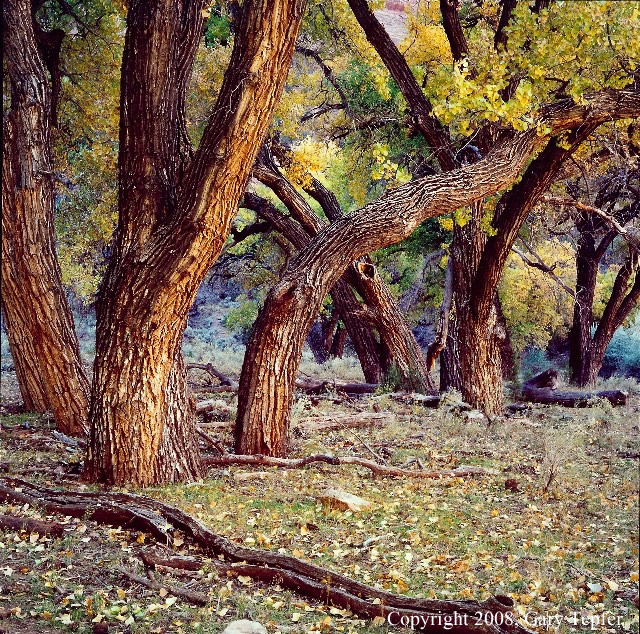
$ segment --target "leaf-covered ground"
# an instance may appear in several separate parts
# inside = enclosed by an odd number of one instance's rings
[[[628,408],[614,409],[604,403],[582,410],[540,407],[488,424],[447,406],[436,411],[400,404],[383,395],[364,400],[335,404],[330,399],[297,401],[292,456],[326,453],[372,458],[372,452],[389,465],[402,465],[416,457],[424,468],[449,468],[469,463],[490,468],[493,474],[481,478],[429,480],[380,478],[359,467],[318,465],[296,470],[239,468],[213,469],[204,483],[145,490],[145,494],[170,502],[193,514],[218,533],[246,546],[277,550],[340,571],[366,583],[400,593],[444,599],[485,597],[502,592],[515,598],[519,614],[533,625],[534,619],[564,616],[563,623],[537,628],[545,632],[638,632],[638,611],[633,602],[638,587],[638,445],[639,401],[637,395]],[[201,609],[163,591],[148,590],[127,580],[116,566],[144,576],[137,552],[154,545],[151,536],[74,519],[55,517],[67,525],[61,540],[8,531],[0,532],[0,630],[13,633],[66,631],[91,633],[94,622],[109,622],[109,632],[220,632],[228,622],[237,618],[256,618],[272,632],[387,632],[401,629],[358,620],[347,613],[243,577],[220,577],[215,567],[206,563],[200,572],[160,576],[160,582],[210,594],[210,605]],[[0,458],[4,471],[55,486],[82,487],[79,477],[83,452],[54,439],[49,419],[33,415],[3,415]],[[308,417],[359,412],[389,413],[372,427],[309,431]],[[373,510],[359,513],[330,509],[317,500],[326,487],[339,487],[374,502]],[[43,519],[39,509],[0,505],[0,512]],[[185,539],[160,546],[185,554],[197,554]],[[224,429],[211,432],[225,447],[230,444],[230,432]]]

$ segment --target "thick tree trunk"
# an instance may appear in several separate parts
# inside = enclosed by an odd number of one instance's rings
[[[171,0],[129,3],[122,73],[119,172],[119,217],[114,250],[99,296],[96,353],[91,410],[91,441],[85,466],[88,477],[105,483],[141,486],[200,477],[201,467],[194,431],[193,408],[189,400],[180,348],[187,315],[203,278],[221,252],[258,151],[261,146],[287,74],[304,4],[303,0],[257,0],[245,3],[236,34],[234,47],[217,102],[196,152],[192,155],[185,126],[185,97],[193,62],[202,35],[204,2],[176,3]]]
[[[49,124],[51,111],[50,88],[34,37],[30,3],[25,0],[9,0],[3,8],[4,50],[11,89],[11,108],[3,121],[2,234],[2,301],[10,347],[25,408],[40,411],[51,410],[59,430],[67,435],[79,435],[86,431],[89,387],[82,365],[71,311],[62,287],[59,266],[56,258],[53,222],[55,198]]]
[[[477,203],[471,206],[471,218],[462,226],[456,226],[450,250],[452,261],[454,314],[449,325],[447,345],[441,357],[441,390],[457,389],[465,402],[491,416],[501,413],[503,406],[501,350],[498,329],[495,290],[489,315],[479,319],[469,300],[487,240],[487,236],[482,227],[483,204]]]

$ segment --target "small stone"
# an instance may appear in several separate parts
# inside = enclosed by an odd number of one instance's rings
[[[258,622],[244,619],[231,622],[224,630],[221,634],[268,634],[266,628]]]
[[[354,512],[358,512],[370,509],[374,505],[370,501],[349,493],[343,490],[330,488],[332,489],[328,489],[318,496],[320,501],[340,510],[349,510]]]
[[[109,630],[108,624],[106,623],[96,623],[93,627],[93,634],[108,634]]]

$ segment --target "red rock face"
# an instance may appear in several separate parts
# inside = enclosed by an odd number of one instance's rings
[[[385,8],[390,11],[404,12],[406,3],[402,0],[386,0],[385,4]]]

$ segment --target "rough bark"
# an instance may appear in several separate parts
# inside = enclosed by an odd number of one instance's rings
[[[331,295],[348,332],[360,361],[366,381],[373,383],[384,381],[386,377],[393,376],[399,388],[420,391],[434,390],[434,386],[421,350],[405,318],[396,301],[369,258],[365,257],[362,261],[353,263],[332,290]],[[254,169],[254,175],[275,192],[304,230],[307,237],[301,240],[299,235],[286,235],[300,249],[327,225],[313,211],[306,201],[279,171],[265,150],[262,156],[262,163]],[[305,190],[317,200],[330,222],[338,222],[344,215],[334,194],[315,179],[311,179],[311,183]],[[273,147],[282,163],[288,160],[286,149],[275,142]],[[357,292],[362,300],[362,305],[353,291]],[[377,334],[377,340],[373,334],[374,330]]]
[[[506,349],[508,333],[499,322],[497,289],[507,258],[520,229],[530,211],[546,190],[566,160],[597,126],[596,122],[585,121],[578,131],[570,133],[568,147],[560,147],[553,138],[528,166],[519,182],[501,197],[497,205],[492,224],[496,234],[488,238],[482,227],[480,212],[474,213],[471,221],[463,227],[456,228],[450,254],[454,261],[454,297],[455,315],[450,326],[446,352],[443,357],[440,388],[444,390],[454,388],[461,391],[464,401],[491,416],[501,413],[504,404],[502,393],[502,356]]]
[[[471,219],[463,226],[456,226],[450,252],[453,268],[453,292],[454,314],[450,321],[446,348],[441,357],[441,390],[457,389],[462,395],[462,399],[473,407],[479,409],[490,417],[502,412],[503,406],[501,349],[498,331],[498,315],[495,308],[497,287],[492,289],[491,310],[479,319],[470,300],[487,240],[487,236],[482,227],[483,205],[475,203],[471,209]]]
[[[372,619],[378,616],[417,616],[416,629],[434,633],[469,634],[533,634],[518,623],[512,615],[514,603],[509,597],[498,595],[481,603],[474,601],[444,601],[398,595],[360,583],[340,573],[279,553],[246,548],[213,533],[200,522],[175,507],[138,495],[116,493],[60,492],[21,480],[0,478],[0,500],[44,507],[47,512],[86,518],[101,523],[141,530],[153,536],[160,543],[170,543],[173,530],[179,530],[210,559],[242,563],[228,568],[231,573],[246,575],[262,581],[281,585],[302,595],[315,598],[349,610],[359,617]],[[445,624],[442,615],[456,615],[466,624]],[[501,613],[504,618],[491,618],[497,613]]]
[[[238,417],[236,423],[236,451],[244,454],[259,453],[278,456],[286,454],[290,407],[304,340],[314,320],[324,296],[351,263],[366,254],[405,239],[427,218],[445,214],[495,193],[513,182],[535,149],[546,140],[533,130],[507,138],[481,161],[452,171],[419,179],[388,191],[380,198],[325,228],[292,260],[281,279],[268,294],[250,339],[240,380]],[[567,100],[542,109],[540,120],[549,125],[552,134],[579,126],[586,126],[614,118],[628,118],[640,112],[640,94],[636,91],[604,91],[582,107]],[[493,294],[489,292],[489,308],[493,306]]]
[[[3,5],[4,55],[10,86],[11,109],[3,118],[2,235],[2,304],[11,351],[25,408],[37,411],[52,410],[59,431],[71,435],[81,435],[87,427],[89,385],[83,369],[70,308],[62,287],[59,265],[56,258],[53,221],[55,200],[51,146],[50,121],[52,104],[50,84],[35,41],[30,3],[25,0],[10,0]]]
[[[218,257],[230,233],[232,221],[285,80],[303,10],[304,0],[257,0],[245,3],[236,33],[234,47],[217,102],[195,154],[189,148],[184,111],[186,90],[203,25],[203,2],[177,3],[167,0],[129,3],[122,69],[119,174],[119,218],[113,252],[97,302],[97,337],[91,410],[91,439],[85,470],[90,479],[111,484],[144,485],[195,478],[201,473],[193,416],[180,349],[187,314],[204,276]]]

